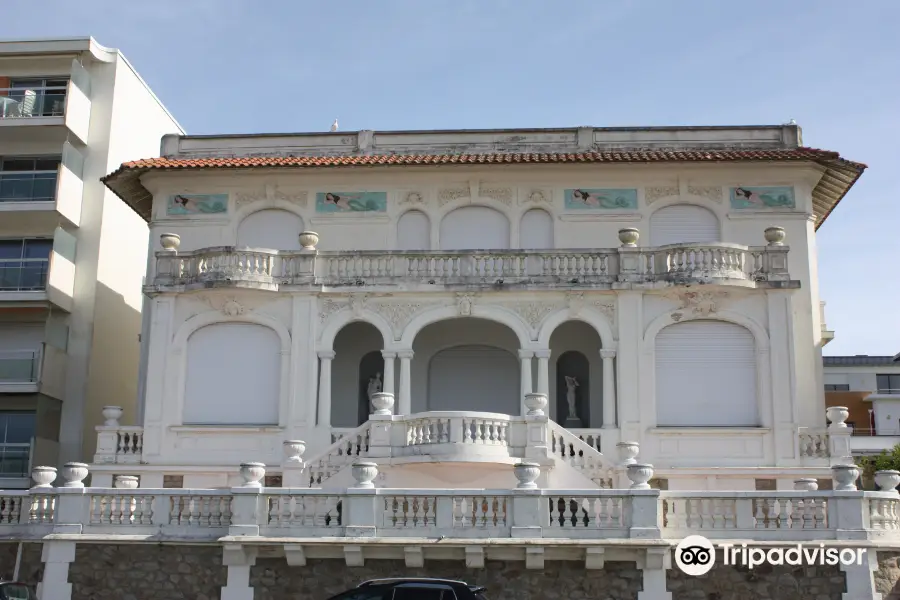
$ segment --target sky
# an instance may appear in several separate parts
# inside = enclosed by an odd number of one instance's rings
[[[900,352],[900,75],[900,0],[755,0],[749,3],[714,0],[199,0],[44,0],[39,4],[0,0],[0,39],[91,35],[102,45],[120,49],[189,134],[326,131],[337,117],[342,131],[371,130],[537,127],[784,124],[794,118],[803,128],[804,145],[838,151],[843,156],[870,167],[818,232],[820,297],[827,302],[826,319],[836,338],[824,348],[827,355],[893,355]]]

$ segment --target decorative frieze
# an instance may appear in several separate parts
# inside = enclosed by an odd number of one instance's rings
[[[401,206],[407,205],[416,206],[425,205],[426,203],[424,195],[420,192],[416,191],[412,191],[405,194],[398,204]]]
[[[505,303],[500,305],[518,314],[531,328],[536,329],[546,317],[557,310],[562,307],[560,303],[537,301],[528,301],[524,302],[519,302]]]
[[[338,301],[331,298],[327,298],[321,301],[319,312],[319,317],[320,323],[324,323],[334,314],[349,307],[348,303],[343,301]]]
[[[453,188],[441,189],[438,193],[438,203],[440,207],[442,207],[457,200],[470,197],[470,191],[468,187],[457,187]]]
[[[300,191],[292,193],[286,193],[280,190],[277,184],[273,183],[266,183],[262,192],[252,193],[241,193],[236,195],[236,208],[240,208],[244,205],[259,201],[266,200],[272,203],[277,200],[288,202],[305,208],[308,203],[308,191]]]
[[[678,186],[649,186],[644,189],[645,204],[650,205],[659,200],[667,197],[676,196],[679,194],[679,190]]]
[[[673,319],[677,321],[683,317],[682,311],[689,311],[694,317],[705,317],[715,313],[730,297],[728,292],[704,291],[690,291],[678,290],[666,294],[666,297],[678,303],[679,312],[673,314]]]
[[[520,205],[532,204],[537,205],[542,205],[544,204],[549,205],[552,203],[550,194],[543,190],[537,189],[533,189],[520,196],[519,201]]]
[[[417,301],[398,301],[394,302],[379,302],[370,305],[371,310],[385,318],[391,326],[394,334],[395,339],[400,339],[402,335],[403,330],[413,317],[418,313],[424,309],[439,305],[436,303],[429,303]]]
[[[508,206],[512,205],[513,189],[509,187],[491,186],[481,186],[478,194],[482,197],[490,198],[498,201]]]
[[[705,198],[714,202],[722,204],[723,188],[719,186],[701,186],[689,185],[687,189],[689,195],[691,195]]]

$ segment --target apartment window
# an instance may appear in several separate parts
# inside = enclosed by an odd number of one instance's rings
[[[18,116],[25,117],[38,117],[63,116],[65,109],[65,102],[68,80],[64,78],[30,78],[28,79],[15,79],[10,82],[8,97],[17,102]]]
[[[825,384],[825,392],[837,392],[850,391],[850,387],[849,384]]]
[[[876,376],[877,390],[878,394],[900,394],[900,374],[880,374]]]
[[[18,291],[41,290],[46,287],[47,274],[49,265],[49,259],[53,244],[53,239],[35,238],[31,239],[0,240],[0,291]]]
[[[0,159],[0,202],[47,201],[55,200],[58,170],[61,161],[61,157],[9,157]]]
[[[28,475],[30,471],[29,459],[32,439],[34,435],[35,425],[35,412],[0,412],[0,477],[23,477]]]

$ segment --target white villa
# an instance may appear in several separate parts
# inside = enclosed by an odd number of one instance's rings
[[[654,486],[674,490],[790,490],[798,476],[830,480],[830,466],[849,455],[847,436],[826,433],[822,375],[823,328],[817,279],[815,232],[866,168],[833,152],[805,148],[797,125],[748,127],[592,128],[475,131],[341,132],[281,135],[165,136],[159,158],[126,163],[104,182],[150,224],[152,249],[144,289],[148,301],[137,424],[120,424],[116,408],[108,408],[91,471],[94,485],[110,485],[115,475],[138,475],[143,487],[221,488],[239,481],[236,464],[249,459],[267,464],[269,485],[349,485],[349,462],[366,457],[380,463],[379,485],[447,488],[515,482],[508,465],[526,458],[543,460],[548,486],[611,485],[608,471],[625,455],[655,465]],[[545,428],[532,432],[525,423],[544,413]],[[596,465],[587,476],[572,463]],[[304,475],[288,472],[301,461]]]

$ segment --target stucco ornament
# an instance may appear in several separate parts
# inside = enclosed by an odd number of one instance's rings
[[[527,204],[529,203],[537,205],[544,204],[550,204],[549,195],[542,190],[536,189],[531,190],[520,199],[520,204]]]
[[[660,199],[673,196],[677,196],[679,193],[679,188],[676,186],[651,186],[644,189],[645,203],[649,205]]]
[[[470,196],[470,190],[466,187],[458,187],[456,188],[443,189],[438,192],[438,204],[442,207],[445,205]]]
[[[394,333],[395,339],[400,339],[403,329],[409,322],[416,313],[434,303],[411,302],[381,302],[373,304],[370,307],[374,312],[384,317],[391,325]]]
[[[544,319],[560,307],[559,303],[535,301],[529,302],[521,302],[505,303],[502,306],[514,312],[519,316],[532,328],[537,328]]]
[[[240,303],[233,299],[230,299],[223,304],[222,311],[226,316],[236,317],[244,313],[244,307]]]
[[[323,323],[332,315],[348,307],[348,303],[344,302],[340,302],[330,298],[326,298],[322,300],[320,307],[319,314],[320,323]]]
[[[475,295],[468,293],[457,294],[457,305],[459,316],[471,316],[473,307],[475,302]]]
[[[729,298],[728,292],[700,291],[678,291],[665,295],[670,299],[678,303],[679,309],[688,310],[696,317],[705,317],[715,313]]]
[[[689,185],[687,191],[691,195],[705,198],[720,204],[722,203],[723,192],[723,188],[719,186],[699,186]]]
[[[308,203],[308,191],[300,191],[288,193],[281,191],[276,183],[270,182],[265,184],[263,189],[256,192],[242,193],[236,194],[236,207],[240,208],[245,205],[264,200],[274,204],[274,201],[279,200],[292,203],[302,207],[306,207]]]
[[[585,305],[584,293],[580,292],[570,292],[566,294],[566,299],[569,310],[570,316],[575,317],[579,316]]]
[[[481,186],[479,193],[480,196],[496,200],[508,206],[511,205],[513,196],[513,188],[496,186]]]
[[[348,303],[351,310],[355,316],[360,317],[367,306],[368,298],[368,294],[351,294]]]
[[[225,316],[234,317],[239,316],[252,309],[251,303],[239,301],[235,296],[223,296],[216,294],[202,294],[196,296],[196,299],[206,304],[215,310],[221,311]]]
[[[402,205],[410,204],[411,205],[420,205],[425,204],[424,197],[422,193],[416,191],[407,193],[400,203]]]

